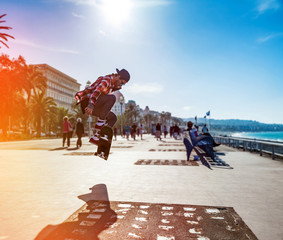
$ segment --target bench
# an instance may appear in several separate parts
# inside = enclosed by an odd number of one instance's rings
[[[186,148],[187,156],[187,160],[189,161],[190,156],[193,149],[194,149],[197,154],[200,158],[201,160],[204,158],[208,157],[212,159],[214,162],[215,156],[215,154],[212,146],[211,143],[205,142],[205,139],[198,142],[194,142],[190,132],[184,132],[184,137],[183,142]]]

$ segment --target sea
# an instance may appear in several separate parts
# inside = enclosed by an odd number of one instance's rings
[[[276,141],[283,142],[283,132],[240,132],[236,133],[232,133],[231,135],[234,137],[251,138],[251,139],[264,140]]]

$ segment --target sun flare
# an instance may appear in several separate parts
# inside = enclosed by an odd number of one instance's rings
[[[101,9],[105,17],[108,22],[114,25],[119,25],[123,23],[129,19],[132,8],[132,4],[131,0],[103,0],[101,5]]]

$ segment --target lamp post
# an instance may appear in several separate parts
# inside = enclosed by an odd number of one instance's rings
[[[91,128],[92,118],[89,114],[88,118],[87,123],[88,121],[88,133],[90,139],[91,136]],[[91,84],[91,82],[89,81],[87,81],[85,88],[88,88]]]
[[[87,121],[88,123],[88,128],[89,130],[88,129],[89,139],[91,136],[91,128],[92,118],[93,117],[89,116]]]
[[[121,95],[119,99],[119,100],[121,107],[121,138],[123,135],[123,114],[122,109],[124,102],[124,97]]]

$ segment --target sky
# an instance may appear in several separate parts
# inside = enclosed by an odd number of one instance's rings
[[[114,73],[116,68],[125,68],[131,73],[131,80],[121,91],[127,101],[134,100],[143,110],[147,105],[151,110],[171,112],[173,116],[185,118],[194,117],[203,117],[209,110],[213,119],[233,119],[254,120],[266,123],[283,123],[283,0],[277,0],[77,0],[1,0],[1,15],[7,13],[5,25],[14,28],[6,32],[16,38],[8,41],[9,49],[1,45],[0,53],[8,54],[12,59],[22,55],[30,65],[45,63],[76,79],[84,87],[87,81],[93,82],[100,76]]]

